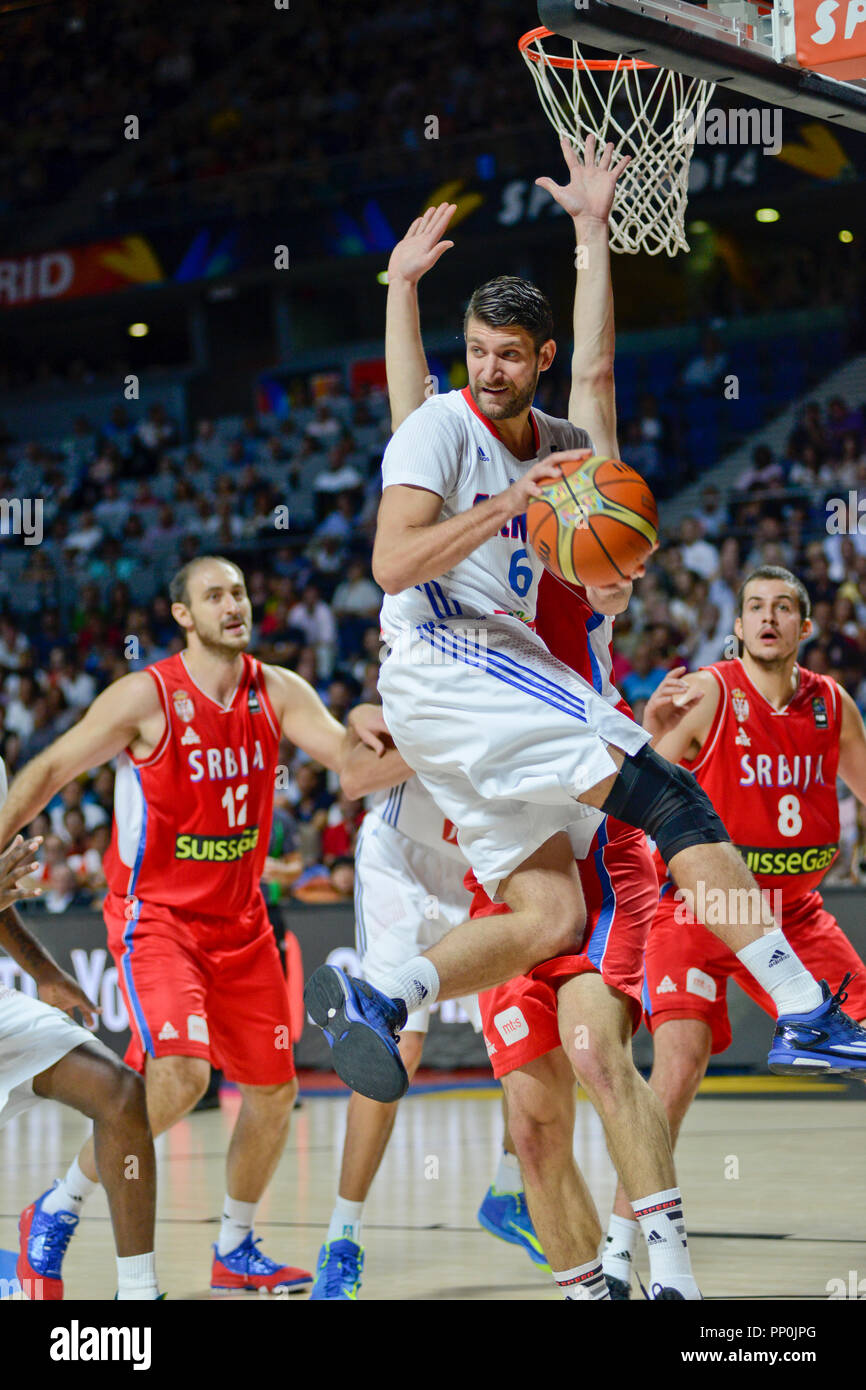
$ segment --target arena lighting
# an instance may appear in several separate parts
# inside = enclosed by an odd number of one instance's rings
[[[149,332],[149,325],[142,322],[137,322],[129,325],[128,330],[128,334],[133,337],[138,338],[146,336]]]
[[[388,274],[386,270],[378,272],[376,279],[379,284],[388,285]]]
[[[705,221],[701,220],[697,220],[690,223],[688,228],[689,232],[698,235],[706,234],[710,229],[710,225]]]
[[[755,219],[761,223],[770,223],[778,221],[780,217],[779,213],[776,209],[770,208],[761,208],[755,211]]]
[[[839,241],[845,244],[850,244],[854,239],[854,234],[849,230],[844,229],[839,231],[838,236]]]

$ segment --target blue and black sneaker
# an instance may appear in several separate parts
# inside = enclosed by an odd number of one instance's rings
[[[605,1279],[610,1297],[611,1301],[627,1301],[631,1299],[631,1285],[625,1281],[614,1276],[605,1274]]]
[[[325,1243],[321,1248],[317,1264],[316,1277],[309,1300],[350,1300],[357,1301],[364,1261],[364,1248],[346,1238]]]
[[[823,997],[821,1005],[808,1013],[779,1016],[768,1061],[770,1072],[781,1075],[839,1075],[862,1079],[866,1074],[866,1030],[843,1012],[841,1006],[847,997],[846,986],[853,976],[848,972],[836,993],[832,994],[825,980],[820,981]]]
[[[498,1193],[492,1185],[486,1193],[477,1215],[478,1222],[491,1234],[507,1242],[518,1245],[525,1249],[534,1263],[549,1274],[550,1269],[532,1222],[523,1193]]]
[[[312,1021],[322,1029],[331,1048],[333,1065],[339,1077],[353,1090],[371,1099],[384,1103],[396,1101],[406,1093],[409,1081],[398,1047],[398,1031],[406,1023],[407,1013],[404,1001],[391,999],[367,983],[350,977],[337,967],[326,965],[316,970],[307,982],[304,992],[304,1001]]]

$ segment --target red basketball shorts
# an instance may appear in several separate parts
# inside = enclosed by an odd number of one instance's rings
[[[228,919],[189,912],[109,893],[104,904],[109,948],[118,969],[119,982],[130,1019],[132,1038],[124,1060],[137,1071],[144,1071],[145,1057],[188,1056],[203,1058],[222,1071],[228,1080],[251,1085],[279,1085],[294,1077],[288,990],[264,901],[258,896],[244,917]]]
[[[495,1077],[499,1078],[561,1046],[557,1014],[557,990],[568,979],[585,972],[599,973],[608,985],[626,995],[631,1000],[634,1031],[640,1025],[644,948],[658,901],[657,874],[643,833],[609,818],[599,831],[587,859],[577,861],[587,910],[587,923],[580,953],[547,960],[528,973],[479,996],[484,1036]],[[476,891],[471,914],[472,918],[509,911],[505,904],[493,904],[481,888]]]
[[[646,1023],[651,1032],[670,1019],[695,1019],[705,1022],[712,1031],[712,1054],[722,1052],[731,1044],[732,1035],[727,1006],[727,980],[732,979],[774,1020],[778,1014],[772,1000],[737,958],[714,934],[698,922],[684,921],[685,907],[669,884],[662,894],[646,948],[646,979],[643,997]],[[866,967],[833,917],[824,909],[819,892],[811,892],[783,911],[783,929],[787,940],[804,965],[818,980],[824,978],[835,992],[847,972],[860,972],[849,985],[845,1011],[856,1020],[866,1019]]]

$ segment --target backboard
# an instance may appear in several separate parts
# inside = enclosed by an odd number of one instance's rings
[[[848,128],[866,131],[866,4],[861,0],[775,0],[775,4],[750,4],[743,0],[712,0],[712,7],[683,0],[538,0],[539,21],[550,30],[589,47],[649,62],[744,93],[766,104],[789,107]]]

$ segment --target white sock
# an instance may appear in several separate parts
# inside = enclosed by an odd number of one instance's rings
[[[83,1173],[76,1158],[70,1166],[65,1176],[55,1186],[54,1190],[47,1195],[42,1206],[43,1211],[50,1214],[61,1210],[71,1212],[80,1217],[85,1201],[100,1184],[88,1179]]]
[[[352,1242],[361,1246],[360,1232],[364,1202],[355,1202],[343,1199],[338,1194],[326,1237],[327,1242],[344,1239]]]
[[[553,1272],[553,1277],[562,1289],[564,1298],[568,1301],[584,1300],[589,1301],[609,1300],[610,1296],[605,1281],[600,1261],[596,1259],[587,1263],[562,1272]]]
[[[403,967],[394,971],[384,979],[379,987],[388,997],[404,999],[408,1014],[423,1005],[432,1004],[437,999],[440,986],[438,974],[434,965],[426,956],[416,956],[408,961]]]
[[[653,1285],[676,1288],[688,1300],[700,1299],[700,1293],[692,1273],[685,1229],[681,1194],[678,1187],[658,1192],[631,1203],[646,1240],[650,1264],[651,1294]]]
[[[518,1194],[523,1192],[524,1186],[519,1161],[515,1155],[503,1150],[499,1160],[493,1186],[496,1193]]]
[[[225,1195],[222,1220],[217,1246],[218,1255],[225,1255],[236,1249],[252,1230],[257,1203],[248,1203],[234,1200]]]
[[[779,1015],[805,1013],[817,1008],[822,1002],[822,993],[818,984],[793,951],[780,928],[775,928],[737,952],[737,956],[767,993],[771,995]]]
[[[155,1257],[152,1253],[117,1258],[117,1297],[119,1301],[141,1301],[157,1299],[159,1293],[155,1269]]]
[[[603,1267],[605,1275],[630,1285],[635,1249],[640,1232],[639,1222],[611,1214],[603,1252]]]

